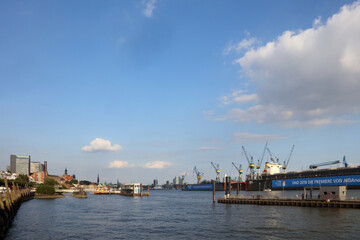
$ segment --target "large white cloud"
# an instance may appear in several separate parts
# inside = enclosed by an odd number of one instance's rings
[[[85,145],[87,146],[82,147],[82,151],[89,152],[96,152],[113,151],[117,151],[122,149],[122,147],[121,146],[117,144],[111,145],[111,141],[100,138],[95,138],[91,143],[90,141],[90,145]]]
[[[222,120],[230,119],[241,122],[254,121],[261,123],[266,122],[276,122],[287,127],[309,127],[350,122],[351,117],[356,116],[360,111],[360,2],[356,2],[351,5],[344,5],[339,12],[328,19],[325,23],[321,24],[320,19],[316,19],[312,28],[296,32],[286,31],[275,40],[257,48],[250,49],[240,58],[235,61],[241,66],[242,75],[249,79],[250,84],[255,91],[249,93],[246,89],[235,91],[235,95],[226,96],[222,99],[224,104],[237,104],[240,106],[234,107],[226,114],[217,119]]]

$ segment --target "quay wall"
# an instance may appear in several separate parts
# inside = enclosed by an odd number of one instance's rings
[[[7,183],[7,181],[5,181],[6,187],[6,191],[4,195],[0,194],[0,239],[4,239],[8,230],[11,226],[13,220],[16,214],[22,203],[29,200],[34,198],[34,193],[30,193],[30,189],[21,189],[17,186],[13,186],[12,191],[9,190]]]

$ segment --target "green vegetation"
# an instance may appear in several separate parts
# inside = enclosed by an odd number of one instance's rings
[[[89,181],[85,180],[81,180],[80,183],[80,185],[89,185],[92,183]]]
[[[36,193],[41,194],[50,194],[50,195],[55,193],[55,189],[54,187],[50,185],[41,184],[39,185],[38,185],[36,189]]]
[[[57,181],[52,178],[48,177],[47,176],[44,180],[44,185],[46,185],[53,186],[58,185]]]

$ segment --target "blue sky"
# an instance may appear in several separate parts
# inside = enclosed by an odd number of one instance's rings
[[[236,175],[232,162],[241,163],[246,170],[247,163],[241,149],[242,144],[257,160],[267,140],[271,149],[281,159],[285,159],[294,143],[295,151],[289,165],[289,170],[306,170],[310,164],[339,159],[345,154],[351,164],[359,165],[359,132],[360,48],[357,44],[360,40],[360,8],[357,1],[189,1],[150,0],[140,1],[0,1],[0,170],[9,164],[10,154],[30,154],[33,161],[48,161],[50,174],[62,174],[65,167],[79,178],[95,181],[98,173],[103,181],[139,181],[149,184],[155,177],[162,183],[188,171],[187,182],[196,182],[192,172],[194,166],[204,173],[204,179],[215,179],[215,172],[211,167],[210,161],[220,164],[221,174]]]

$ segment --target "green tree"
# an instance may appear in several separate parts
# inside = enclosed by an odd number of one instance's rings
[[[48,185],[53,186],[58,185],[57,181],[50,177],[46,177],[44,180],[44,185]]]
[[[50,185],[49,185],[42,184],[38,185],[36,189],[36,193],[41,194],[53,194],[55,193],[55,189],[54,187]]]

